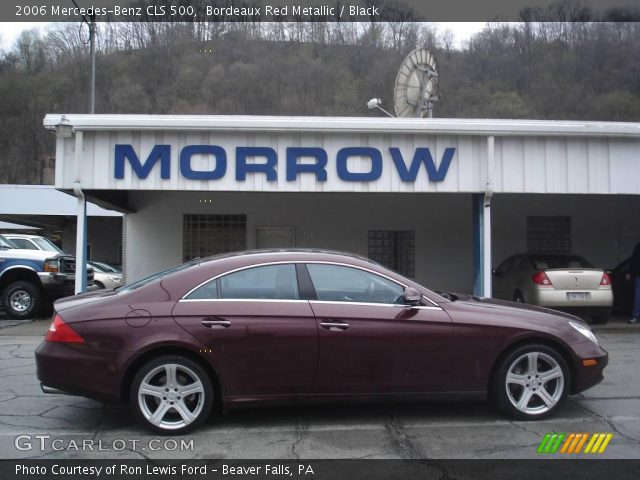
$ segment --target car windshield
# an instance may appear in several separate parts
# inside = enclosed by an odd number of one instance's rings
[[[43,237],[37,238],[39,237],[35,237],[31,240],[42,250],[47,251],[51,251],[59,253],[63,253],[61,249],[48,239]]]
[[[95,262],[86,262],[93,267],[96,272],[104,273],[109,272],[111,271],[106,269],[100,264]]]
[[[173,273],[183,270],[192,266],[198,263],[199,259],[195,259],[191,261],[180,265],[172,267],[168,269],[151,275],[134,282],[114,289],[121,293],[124,292],[128,292],[139,288],[155,281],[160,280],[165,277]]]
[[[0,248],[5,249],[15,249],[17,248],[15,244],[14,244],[8,239],[1,235],[0,236]]]
[[[531,255],[530,258],[535,270],[538,270],[572,268],[594,268],[587,260],[580,256],[576,255],[557,255]]]
[[[121,273],[121,270],[111,265],[101,262],[91,262],[92,265],[96,266],[103,271],[106,272]]]

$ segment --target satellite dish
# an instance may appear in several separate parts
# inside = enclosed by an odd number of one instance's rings
[[[438,66],[436,58],[432,52],[420,47],[413,50],[402,62],[396,78],[394,90],[394,104],[396,115],[400,117],[431,117],[433,102],[438,99]]]

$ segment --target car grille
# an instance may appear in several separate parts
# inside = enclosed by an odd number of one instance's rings
[[[60,260],[60,272],[64,274],[71,274],[71,275],[75,274],[76,268],[76,263],[74,258],[68,257],[62,257]],[[94,270],[90,266],[87,270],[87,281],[89,285],[93,284],[94,280]]]
[[[74,274],[75,272],[75,263],[76,265],[75,259],[62,257],[60,260],[60,272],[66,274]]]

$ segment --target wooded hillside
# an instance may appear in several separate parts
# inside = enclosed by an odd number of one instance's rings
[[[381,97],[386,108],[392,109],[392,91],[397,69],[404,56],[418,44],[434,50],[439,60],[442,98],[433,112],[436,117],[520,118],[640,121],[640,23],[530,22],[519,24],[491,24],[461,48],[454,48],[450,33],[437,31],[431,24],[403,21],[390,23],[281,23],[275,24],[255,23],[175,24],[158,23],[100,24],[98,37],[96,113],[327,115],[365,116],[382,114],[365,108],[371,97]],[[0,55],[0,150],[0,183],[41,183],[47,179],[43,169],[54,153],[53,135],[42,128],[44,113],[87,113],[89,64],[86,26],[63,24],[44,34],[24,32],[12,49]]]

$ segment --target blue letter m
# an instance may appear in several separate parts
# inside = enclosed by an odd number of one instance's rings
[[[130,144],[115,144],[115,170],[114,175],[116,179],[123,179],[124,175],[125,159],[128,159],[135,174],[141,179],[145,179],[149,174],[156,163],[160,160],[161,168],[161,179],[170,179],[170,159],[171,145],[155,145],[149,154],[144,164],[141,163],[139,158],[133,148]]]
[[[429,148],[417,148],[414,155],[411,165],[408,170],[399,148],[391,148],[389,149],[400,178],[405,182],[414,182],[416,179],[421,166],[424,162],[429,180],[433,182],[441,182],[444,180],[455,152],[455,148],[450,147],[445,149],[440,166],[436,167]]]

